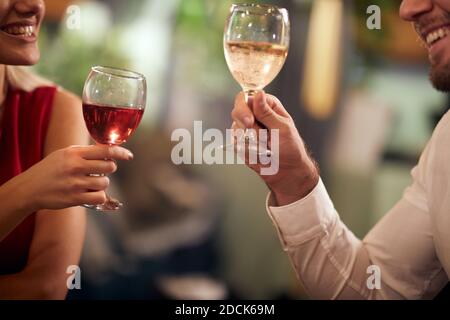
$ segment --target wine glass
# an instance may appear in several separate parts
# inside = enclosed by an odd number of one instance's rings
[[[111,146],[120,145],[126,142],[135,131],[141,121],[146,105],[146,98],[147,90],[145,77],[138,73],[127,70],[108,67],[95,66],[91,70],[84,85],[83,96],[83,115],[88,130],[92,138],[99,144]],[[122,203],[116,199],[107,196],[107,201],[99,205],[83,205],[88,208],[97,211],[116,211],[123,207]]]
[[[234,78],[241,86],[245,94],[246,103],[252,108],[250,99],[257,91],[262,90],[273,81],[281,70],[287,57],[290,38],[290,24],[287,10],[273,5],[257,4],[232,4],[226,24],[224,34],[224,51],[227,64]],[[257,139],[247,129],[241,138],[250,143],[250,148],[254,148]],[[266,154],[271,153],[265,150],[259,154]],[[257,123],[263,128],[263,124]]]

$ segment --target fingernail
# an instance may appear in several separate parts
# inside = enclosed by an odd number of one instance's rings
[[[132,154],[129,150],[128,153],[128,160],[132,160],[134,157],[133,152]]]

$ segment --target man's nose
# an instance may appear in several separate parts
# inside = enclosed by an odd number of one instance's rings
[[[425,13],[432,11],[434,5],[433,0],[403,0],[400,7],[400,17],[405,20],[408,21],[413,21],[418,17]]]
[[[40,13],[44,10],[45,6],[43,0],[16,0],[14,4],[14,8],[19,14],[26,15],[35,15]]]

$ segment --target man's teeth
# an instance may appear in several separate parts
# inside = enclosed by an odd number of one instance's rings
[[[4,29],[5,32],[13,35],[28,36],[32,36],[35,30],[35,27],[33,26],[16,26],[12,27],[8,27]]]
[[[441,28],[429,33],[426,37],[426,41],[428,45],[431,45],[441,39],[447,36],[450,32],[450,30],[447,28]]]

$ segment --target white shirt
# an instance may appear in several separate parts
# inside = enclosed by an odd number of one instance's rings
[[[446,114],[436,128],[416,167],[412,170],[413,184],[406,189],[402,198],[369,233],[361,242],[341,221],[321,180],[309,195],[295,203],[282,207],[275,207],[273,199],[269,194],[267,204],[267,210],[277,229],[283,248],[288,254],[298,277],[305,289],[312,298],[321,299],[431,299],[448,283],[450,272],[450,114]],[[381,273],[381,289],[368,289],[367,280],[374,273],[366,271],[370,265],[377,265]]]

